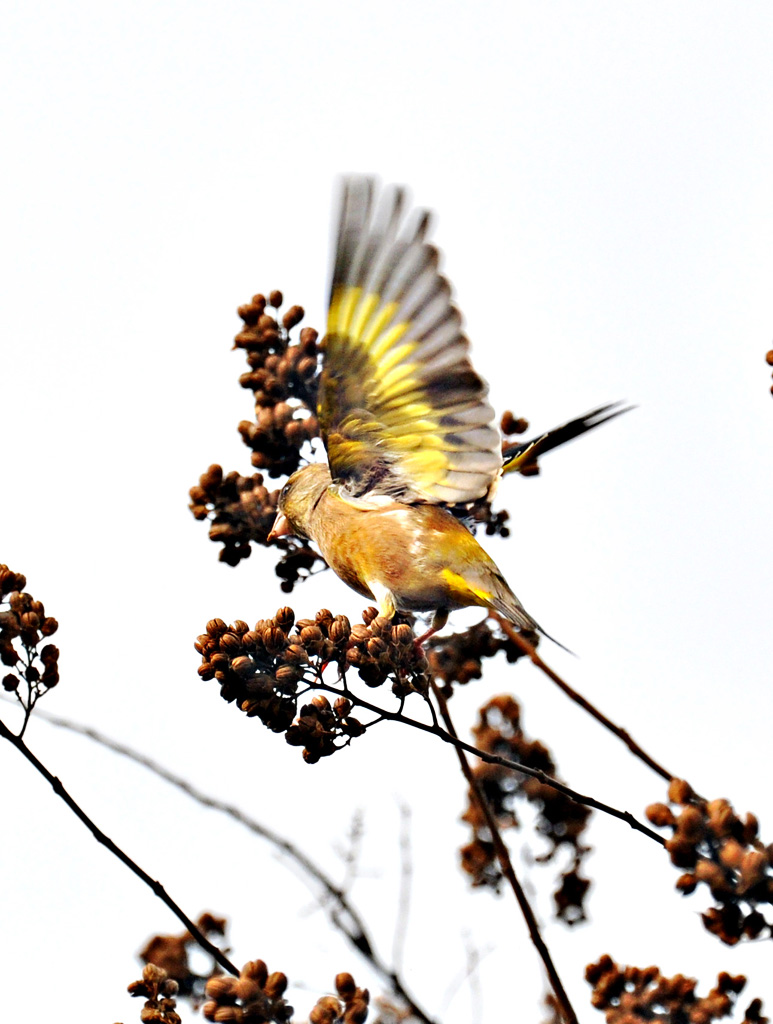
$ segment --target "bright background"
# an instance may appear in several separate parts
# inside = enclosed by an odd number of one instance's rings
[[[243,357],[229,351],[238,306],[256,291],[279,287],[323,326],[333,182],[341,171],[366,171],[410,185],[416,200],[439,211],[437,238],[494,402],[544,429],[605,401],[627,399],[639,409],[544,461],[541,479],[509,481],[503,502],[514,512],[514,539],[489,545],[526,607],[580,658],[546,644],[547,659],[675,773],[761,817],[763,838],[773,839],[769,752],[771,712],[771,398],[764,356],[773,335],[773,7],[764,2],[401,2],[88,2],[7,4],[0,53],[2,164],[2,560],[27,575],[31,592],[60,620],[61,685],[43,704],[131,744],[297,840],[339,879],[351,816],[362,808],[365,832],[354,896],[390,956],[399,868],[399,802],[412,805],[413,895],[404,974],[420,1001],[447,1023],[540,1019],[541,968],[510,895],[469,894],[456,860],[464,787],[449,748],[386,725],[326,763],[305,767],[298,751],[219,700],[214,684],[198,682],[192,641],[210,617],[258,619],[284,603],[266,556],[228,569],[186,509],[187,490],[212,460],[247,472],[249,460],[234,428],[250,411],[250,395],[236,385]],[[123,990],[140,973],[133,955],[152,932],[181,930],[162,904],[96,843],[13,748],[0,744],[4,783],[3,910],[0,938],[5,1020],[137,1021],[140,1007]],[[92,816],[193,915],[206,908],[230,916],[233,959],[263,958],[308,988],[292,996],[301,1019],[340,969],[381,990],[292,873],[257,839],[91,743],[33,720],[27,741]],[[773,999],[770,944],[728,950],[704,933],[698,915],[707,897],[678,898],[674,870],[653,843],[598,815],[592,827],[590,924],[571,932],[550,921],[549,868],[526,867],[546,936],[582,1020],[594,1020],[582,967],[606,951],[623,962],[698,976],[707,991],[720,968],[750,974],[747,994]],[[461,726],[490,695],[511,688],[524,700],[526,730],[549,743],[569,784],[639,814],[665,787],[531,667],[496,664],[453,703]],[[356,617],[363,603],[327,573],[292,595],[300,616],[326,605]],[[483,957],[473,991],[464,979],[470,946]]]

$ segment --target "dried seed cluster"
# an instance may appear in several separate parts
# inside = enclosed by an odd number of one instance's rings
[[[252,450],[251,464],[258,469],[265,469],[271,477],[290,475],[300,465],[302,445],[319,435],[318,423],[313,411],[316,407],[318,358],[317,331],[308,327],[301,330],[298,343],[290,343],[290,331],[304,318],[304,309],[296,305],[289,308],[280,321],[265,311],[267,304],[278,311],[283,302],[282,292],[272,291],[267,302],[261,293],[237,310],[245,325],[234,339],[235,347],[243,349],[250,369],[239,378],[240,385],[253,391],[255,407],[255,422],[241,421],[239,431],[245,444]]]
[[[484,658],[491,658],[501,651],[505,652],[508,662],[513,663],[523,656],[521,649],[506,637],[497,634],[488,621],[484,620],[464,631],[441,638],[435,637],[429,640],[427,657],[430,669],[438,682],[442,681],[444,696],[451,697],[453,683],[465,684],[482,676],[482,662]],[[539,641],[538,635],[526,631],[522,634],[535,647]]]
[[[404,623],[393,625],[372,607],[363,612],[364,623],[352,626],[347,617],[322,608],[313,619],[296,620],[293,608],[283,607],[270,619],[257,621],[253,629],[240,619],[228,626],[222,619],[212,619],[195,645],[202,658],[198,673],[203,680],[216,679],[223,699],[234,703],[250,717],[257,717],[272,731],[285,733],[288,744],[302,746],[304,759],[311,764],[335,752],[365,731],[365,726],[351,715],[352,702],[343,695],[332,704],[320,693],[298,710],[299,699],[312,688],[322,686],[322,672],[328,664],[335,665],[341,680],[352,667],[369,686],[378,686],[391,679],[393,692],[401,696],[412,691],[427,692],[426,661],[414,645],[412,628]]]
[[[759,904],[773,904],[773,844],[766,846],[758,839],[758,819],[749,812],[742,821],[735,813],[730,803],[725,798],[708,801],[698,797],[685,780],[672,779],[668,791],[669,802],[681,808],[676,814],[667,803],[654,803],[647,808],[647,817],[656,826],[673,828],[672,836],[665,844],[674,866],[685,870],[675,885],[685,895],[692,893],[701,883],[707,885],[716,904],[701,915],[706,929],[727,944],[734,945],[743,938],[771,937],[773,926],[759,910]]]
[[[265,487],[263,474],[257,473],[245,478],[234,471],[224,476],[221,466],[214,464],[199,478],[199,484],[190,489],[191,510],[195,518],[210,520],[209,539],[224,544],[218,558],[227,564],[234,566],[250,555],[252,542],[265,546],[276,515],[279,490],[270,491]],[[274,542],[283,553],[275,569],[282,581],[281,590],[291,593],[296,581],[327,567],[320,555],[306,542],[294,537],[283,537]]]
[[[176,1011],[176,1001],[175,997],[178,993],[178,983],[170,977],[164,969],[149,962],[143,969],[142,978],[130,984],[127,989],[131,996],[144,998],[145,1002],[140,1014],[140,1020],[145,1024],[156,1022],[160,1024],[181,1024],[181,1018]]]
[[[339,973],[335,979],[335,986],[338,996],[329,995],[321,997],[316,1003],[309,1016],[309,1024],[364,1024],[368,1016],[369,996],[368,989],[359,989],[350,973]]]
[[[46,615],[43,603],[35,599],[26,590],[26,577],[9,569],[7,565],[0,563],[0,662],[14,671],[4,674],[3,690],[15,693],[26,712],[30,712],[41,695],[59,683],[58,660],[60,651],[55,645],[47,643],[41,646],[43,640],[53,635],[59,629],[56,618]]]
[[[591,812],[562,793],[536,779],[490,763],[480,762],[473,770],[501,829],[519,827],[515,806],[516,799],[525,798],[540,808],[535,830],[550,842],[550,850],[538,860],[549,862],[563,844],[569,846],[573,855],[573,866],[562,875],[560,887],[554,895],[558,917],[571,925],[585,918],[583,901],[590,883],[578,873],[582,859],[590,850],[581,840]],[[475,744],[479,749],[506,757],[555,776],[555,764],[547,748],[542,743],[525,738],[520,723],[520,706],[512,696],[502,695],[494,698],[480,709],[478,724],[474,727]],[[471,791],[463,818],[472,828],[473,840],[461,849],[462,865],[475,886],[486,885],[498,890],[502,877],[484,817]]]
[[[163,970],[166,977],[175,982],[180,995],[197,997],[203,993],[204,982],[217,970],[214,960],[208,975],[199,975],[191,970],[189,959],[190,950],[199,948],[190,932],[185,931],[181,934],[173,935],[160,934],[151,937],[138,955],[148,965]],[[200,931],[210,939],[224,937],[228,921],[206,912],[197,919],[196,924]]]
[[[289,981],[283,972],[269,973],[267,966],[261,959],[246,963],[238,978],[227,975],[217,975],[209,979],[206,986],[207,999],[202,1008],[203,1015],[207,1020],[219,1022],[235,1022],[239,1024],[265,1024],[272,1022],[279,1024],[291,1020],[294,1010],[283,997]]]
[[[238,429],[245,444],[251,449],[251,464],[272,478],[290,475],[301,465],[303,447],[319,434],[316,409],[318,355],[317,332],[311,328],[302,328],[298,342],[291,342],[290,332],[303,318],[304,310],[294,305],[278,320],[283,298],[281,292],[275,291],[268,297],[258,294],[238,311],[244,325],[235,338],[235,347],[245,350],[249,370],[240,377],[240,384],[254,392],[255,421],[241,421]],[[212,464],[190,491],[190,508],[195,518],[211,520],[209,539],[224,545],[219,558],[231,566],[249,555],[252,543],[265,545],[275,516],[279,490],[267,490],[262,472],[246,477],[234,472],[224,474],[220,466]],[[277,572],[287,593],[318,561],[323,569],[326,563],[309,546],[293,538],[283,538],[277,545],[283,553]],[[273,307],[276,316],[266,311]]]
[[[737,998],[745,986],[747,980],[743,975],[733,976],[723,972],[718,975],[717,983],[705,997],[696,995],[697,980],[678,975],[670,978],[664,977],[657,966],[642,968],[618,965],[607,954],[586,968],[585,976],[592,988],[591,1002],[594,1007],[603,1011],[607,1024],[643,1024],[654,1021],[666,1024],[706,1024],[727,1016],[732,1012]],[[743,1024],[767,1024],[767,1018],[761,1016],[762,1002],[755,998],[746,1010]]]

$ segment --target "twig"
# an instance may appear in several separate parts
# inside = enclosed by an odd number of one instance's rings
[[[410,909],[412,874],[411,843],[411,809],[406,803],[400,802],[400,885],[392,953],[392,959],[396,969],[401,969],[403,964],[403,956]]]
[[[96,840],[103,845],[121,861],[151,889],[166,905],[184,925],[196,942],[220,964],[229,973],[238,976],[239,971],[218,947],[211,943],[203,933],[168,894],[159,881],[153,879],[104,833],[96,825],[67,791],[59,779],[46,768],[27,746],[22,738],[12,733],[0,718],[0,736],[12,743],[51,785],[54,791],[67,805],[90,831]]]
[[[367,701],[352,691],[344,684],[343,688],[335,687],[320,681],[317,688],[348,697],[352,703],[376,714],[383,720],[401,723],[435,736],[459,749],[478,757],[485,762],[495,764],[534,778],[564,794],[580,804],[592,807],[622,821],[660,845],[665,846],[665,839],[636,818],[630,812],[620,810],[593,797],[579,793],[541,770],[499,755],[482,750],[447,732],[438,725],[430,724],[409,717],[399,712],[390,712]]]
[[[81,735],[144,767],[204,806],[229,816],[254,833],[265,839],[300,867],[305,874],[319,883],[338,909],[330,912],[332,921],[354,948],[361,954],[411,1011],[413,1016],[424,1024],[434,1024],[433,1020],[408,992],[398,972],[399,966],[389,967],[376,952],[363,920],[351,903],[344,889],[338,886],[304,853],[287,839],[247,815],[237,807],[204,793],[185,779],[170,771],[152,759],[94,729],[68,719],[37,708],[34,715],[53,725]]]
[[[465,950],[467,958],[467,976],[469,981],[471,1000],[471,1012],[473,1019],[473,1024],[479,1024],[482,1019],[483,997],[483,991],[479,971],[481,959],[480,953],[473,943],[470,934],[465,933]]]
[[[541,957],[553,989],[568,1024],[578,1024],[576,1015],[556,969],[549,951],[541,935],[537,921],[523,889],[515,873],[507,847],[502,838],[495,817],[473,772],[464,751],[457,745],[456,750],[462,772],[485,818],[502,872],[512,889],[527,925],[531,939]],[[432,690],[449,734],[456,738],[456,733],[445,698],[439,688],[432,682]]]
[[[569,697],[626,744],[630,751],[664,779],[670,781],[674,776],[647,753],[630,735],[625,729],[615,724],[592,704],[569,685],[542,660],[536,649],[503,618],[495,612],[490,612],[490,616],[498,623],[508,638],[520,648],[541,671],[545,674]]]

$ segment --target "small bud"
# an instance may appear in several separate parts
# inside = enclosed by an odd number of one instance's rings
[[[205,991],[207,996],[218,1001],[235,997],[236,979],[229,975],[215,975],[208,980],[205,987]]]
[[[343,697],[338,697],[334,703],[334,709],[337,716],[342,719],[347,717],[350,714],[352,706],[350,700]]]
[[[260,987],[263,988],[268,977],[268,970],[264,961],[260,960],[248,961],[241,970],[241,976],[255,980]]]
[[[357,719],[353,717],[348,717],[343,719],[341,725],[342,730],[345,734],[354,738],[358,737],[364,734],[366,730],[364,725]]]
[[[683,804],[689,803],[694,794],[691,786],[684,780],[673,778],[669,784],[668,791],[668,798],[672,803]]]
[[[705,824],[703,815],[699,809],[692,805],[688,805],[683,808],[676,821],[677,834],[685,840],[694,843],[700,840],[705,834]]]
[[[238,656],[231,663],[232,670],[243,679],[251,678],[256,673],[257,669],[255,664],[251,658],[247,656]]]
[[[143,969],[142,976],[143,980],[149,984],[158,984],[166,980],[168,972],[152,963],[147,963]]]
[[[739,869],[745,852],[744,847],[736,840],[732,838],[728,838],[722,845],[719,851],[719,859],[723,866],[729,869],[734,870]]]
[[[305,314],[304,308],[298,305],[293,305],[287,310],[282,319],[283,327],[289,331],[299,323],[303,318]]]
[[[742,885],[747,890],[753,887],[765,879],[769,864],[767,855],[765,851],[753,849],[746,852],[743,857],[740,868]]]
[[[283,606],[277,610],[274,620],[276,624],[283,632],[288,633],[292,628],[295,622],[295,612],[290,606]]]
[[[288,980],[286,975],[281,972],[273,972],[268,977],[264,986],[264,990],[267,996],[271,999],[276,999],[282,996],[286,990],[288,985]]]
[[[407,647],[412,644],[414,637],[413,631],[409,625],[403,623],[393,627],[391,632],[392,640],[401,646]]]
[[[283,303],[283,295],[281,291],[275,289],[270,292],[268,300],[269,305],[275,308],[279,308]]]
[[[676,867],[690,868],[695,865],[697,857],[694,844],[676,835],[670,839],[666,840],[665,847],[669,853],[672,862]]]
[[[356,989],[355,982],[352,975],[346,972],[342,972],[335,976],[335,987],[340,996],[345,1000],[350,999],[354,996]]]
[[[657,827],[673,826],[676,820],[671,810],[666,804],[660,803],[653,803],[646,808],[645,814],[649,821]]]
[[[695,889],[698,883],[695,873],[683,873],[676,882],[676,888],[685,895],[691,894]]]
[[[267,652],[272,655],[276,655],[283,651],[287,643],[287,639],[283,631],[277,625],[269,625],[263,630],[262,639]]]
[[[276,670],[275,677],[278,683],[283,686],[292,686],[303,678],[303,671],[298,667],[294,665],[286,665],[279,666]]]

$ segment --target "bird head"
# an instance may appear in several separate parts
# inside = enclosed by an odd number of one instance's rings
[[[312,463],[295,472],[289,479],[280,492],[277,517],[267,540],[292,534],[313,540],[312,520],[314,512],[321,498],[331,483],[331,476],[327,463]]]

